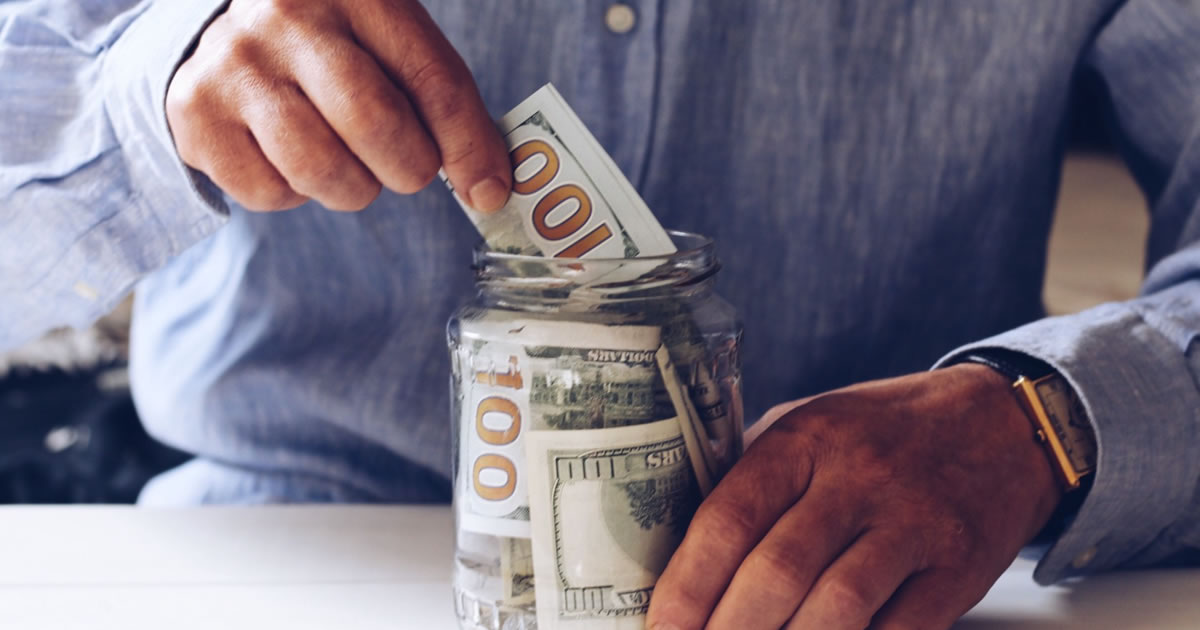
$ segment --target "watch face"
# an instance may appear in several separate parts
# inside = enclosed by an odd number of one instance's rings
[[[1034,383],[1036,391],[1060,441],[1069,458],[1074,469],[1081,474],[1095,469],[1097,449],[1094,434],[1081,400],[1064,378],[1056,374],[1039,380]]]

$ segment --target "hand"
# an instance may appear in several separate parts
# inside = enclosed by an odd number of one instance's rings
[[[182,161],[206,174],[247,209],[267,211],[294,207],[313,197],[329,209],[360,210],[375,199],[383,186],[400,193],[414,193],[430,183],[442,165],[456,190],[474,208],[491,211],[505,204],[511,185],[511,167],[505,145],[488,114],[467,67],[417,0],[235,0],[204,32],[193,55],[180,67],[167,90],[166,113]]]
[[[948,368],[855,386],[816,397],[780,413],[701,506],[684,539],[655,588],[649,614],[648,628],[715,629],[945,629],[975,604],[1047,521],[1062,497],[1051,468],[1005,377],[982,365],[962,364]]]

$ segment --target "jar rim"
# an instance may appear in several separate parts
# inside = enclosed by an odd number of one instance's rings
[[[552,258],[540,255],[518,254],[492,251],[485,240],[480,240],[474,248],[477,265],[482,260],[491,260],[504,261],[509,263],[518,262],[540,263],[553,262],[567,265],[582,264],[619,264],[626,263],[631,259],[625,258],[608,258],[598,257],[576,258]],[[712,256],[715,252],[715,241],[710,237],[697,233],[679,230],[665,230],[672,241],[679,245],[681,241],[691,241],[688,246],[669,253],[636,257],[640,261],[652,261],[667,262],[684,258],[693,258],[705,255]]]
[[[474,260],[477,284],[516,290],[533,290],[576,287],[586,285],[594,289],[619,293],[637,290],[695,285],[712,277],[720,268],[713,238],[696,233],[676,230],[666,230],[669,236],[679,249],[670,253],[633,258],[556,258],[491,251],[484,240],[476,246]],[[605,270],[622,269],[637,269],[636,275],[614,276],[604,274]]]

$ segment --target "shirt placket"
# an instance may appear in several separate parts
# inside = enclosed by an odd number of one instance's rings
[[[586,0],[580,39],[579,72],[574,79],[575,91],[566,98],[635,186],[641,185],[654,134],[653,125],[659,74],[658,26],[661,0]]]

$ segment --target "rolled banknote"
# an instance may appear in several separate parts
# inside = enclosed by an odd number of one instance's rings
[[[723,355],[720,349],[710,349],[692,313],[680,302],[661,307],[660,317],[663,322],[663,339],[678,370],[679,381],[699,419],[701,428],[699,432],[707,437],[706,451],[712,468],[714,482],[718,481],[732,464],[732,459],[740,450],[740,437],[734,429],[734,410],[724,399],[718,382],[716,361]]]
[[[509,148],[514,171],[513,195],[501,210],[487,214],[468,207],[456,193],[456,199],[493,251],[561,258],[632,258],[676,252],[675,245],[628,180],[553,86],[548,83],[503,117],[498,124]],[[446,186],[452,186],[442,172]]]
[[[670,419],[648,424],[597,430],[563,431],[530,431],[525,440],[530,472],[530,512],[533,529],[532,546],[536,580],[538,630],[634,630],[643,628],[653,587],[684,534],[700,500],[680,423]]]
[[[707,496],[713,489],[714,480],[717,476],[716,460],[711,456],[708,438],[699,416],[679,378],[675,366],[665,345],[657,350],[655,355],[664,383],[680,421],[682,435],[685,441],[686,451],[691,462],[702,495]]]
[[[531,539],[525,538],[504,537],[500,539],[501,549],[501,575],[503,582],[503,602],[505,606],[514,607],[527,606],[535,601],[534,579],[534,568],[532,554]]]

